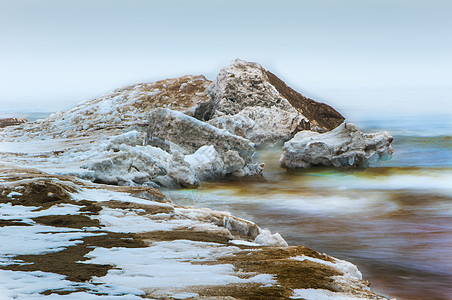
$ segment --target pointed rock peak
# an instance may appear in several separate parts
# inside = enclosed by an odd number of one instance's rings
[[[341,124],[345,118],[329,105],[315,101],[302,95],[285,84],[282,80],[272,73],[263,68],[260,64],[237,59],[221,70],[216,79],[207,89],[207,93],[211,96],[212,100],[199,108],[196,117],[206,121],[226,115],[230,116],[238,114],[245,109],[256,108],[272,108],[291,113],[295,121],[290,124],[296,124],[295,128],[288,128],[288,134],[294,134],[301,130],[308,129],[321,132],[332,130]],[[296,119],[293,113],[299,116]]]

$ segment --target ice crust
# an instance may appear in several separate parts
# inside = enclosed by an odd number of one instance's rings
[[[285,168],[306,168],[319,165],[333,167],[361,167],[365,168],[381,160],[385,160],[389,159],[394,151],[391,145],[393,138],[388,132],[384,132],[369,134],[365,134],[355,128],[353,124],[345,122],[331,131],[324,133],[320,133],[309,131],[301,131],[295,135],[295,137],[284,144],[283,151],[280,161],[281,166]]]

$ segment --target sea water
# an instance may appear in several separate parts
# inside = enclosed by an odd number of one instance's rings
[[[265,162],[265,182],[238,182],[206,183],[199,189],[170,192],[173,201],[181,204],[229,211],[234,215],[255,221],[260,226],[281,234],[290,245],[303,245],[356,264],[375,291],[400,299],[452,299],[452,130],[450,115],[437,114],[402,117],[387,115],[371,118],[362,118],[354,122],[366,132],[387,130],[393,135],[395,152],[391,160],[379,163],[368,169],[352,169],[344,170],[324,168],[316,168],[307,170],[289,171],[279,168],[278,162],[281,151],[281,145],[260,150],[254,159]]]

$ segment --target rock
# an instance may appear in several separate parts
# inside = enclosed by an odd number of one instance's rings
[[[0,128],[6,127],[9,126],[19,125],[27,122],[27,119],[21,118],[6,118],[4,119],[0,119]]]
[[[171,151],[171,147],[178,149],[183,149],[175,145],[169,145],[167,151],[157,147],[146,145],[146,133],[133,130],[113,137],[107,142],[104,151],[96,161],[88,164],[83,167],[92,171],[86,179],[90,179],[96,182],[117,185],[124,185],[131,186],[138,185],[175,187],[179,186],[188,187],[198,187],[201,181],[196,177],[196,173],[192,170],[189,164],[184,161],[184,155],[176,150]]]
[[[253,145],[249,140],[233,134],[225,130],[218,128],[182,113],[168,109],[157,109],[152,111],[149,117],[148,140],[154,141],[158,139],[174,144],[183,149],[185,156],[185,160],[195,172],[199,178],[215,178],[222,177],[228,174],[237,175],[238,177],[259,175],[262,171],[262,167],[252,163],[252,157],[254,153]]]
[[[385,160],[389,159],[394,151],[391,145],[393,138],[388,132],[366,134],[355,128],[353,124],[343,122],[339,127],[325,133],[320,133],[309,131],[302,131],[297,133],[294,138],[284,144],[282,156],[280,160],[280,165],[285,168],[307,168],[312,166],[345,167],[367,167],[375,163],[380,160]]]
[[[288,168],[308,167],[316,164],[336,166],[353,165],[364,166],[391,155],[389,135],[382,138],[381,145],[374,145],[381,135],[365,135],[355,130],[350,141],[345,141],[347,133],[326,135],[329,142],[323,142],[325,136],[314,132],[336,132],[337,127],[345,119],[331,107],[302,96],[257,63],[238,60],[222,69],[214,82],[209,81],[203,76],[186,76],[149,83],[142,83],[119,89],[94,99],[83,102],[67,112],[58,112],[45,119],[19,126],[0,128],[0,160],[25,164],[60,174],[68,174],[103,183],[132,186],[136,185],[173,187],[180,186],[188,187],[197,186],[204,180],[215,180],[226,177],[247,177],[256,176],[260,181],[264,165],[253,162],[254,147],[264,144],[292,140],[286,144],[285,152],[281,160],[281,165]],[[3,119],[3,125],[24,122],[19,119]],[[303,136],[309,136],[309,145],[303,150]],[[313,143],[311,139],[319,139],[319,143]]]
[[[145,126],[150,111],[159,107],[164,107],[183,112],[189,115],[193,115],[196,107],[200,104],[210,99],[205,90],[212,83],[203,76],[186,75],[181,77],[167,79],[149,83],[140,83],[126,87],[120,88],[99,97],[82,102],[69,111],[53,113],[49,118],[26,124],[25,133],[11,130],[0,139],[4,141],[13,140],[17,138],[24,140],[29,140],[38,136],[56,138],[71,138],[83,136],[92,136],[97,134],[99,130],[106,132],[110,135],[120,134],[122,129],[134,126]],[[5,124],[16,125],[18,119],[5,119]],[[0,128],[3,127],[0,121]]]
[[[288,246],[287,242],[283,239],[279,233],[272,234],[269,229],[263,229],[255,239],[254,242],[261,245],[270,246],[270,245],[282,247],[286,247]]]
[[[222,69],[216,79],[207,89],[207,93],[211,96],[211,100],[200,104],[194,113],[195,117],[217,127],[226,129],[232,133],[249,139],[256,144],[272,143],[277,141],[290,139],[296,132],[306,129],[314,130],[323,132],[333,129],[343,122],[344,118],[330,106],[305,97],[290,88],[281,80],[258,64],[237,60],[233,63]]]

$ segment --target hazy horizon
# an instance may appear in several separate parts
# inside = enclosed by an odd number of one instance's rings
[[[119,87],[140,82],[147,82],[189,74],[202,74],[212,81],[220,69],[236,58],[259,62],[300,92],[320,101],[346,108],[358,103],[371,110],[399,109],[405,105],[407,100],[397,101],[397,95],[382,96],[392,90],[413,91],[411,111],[424,112],[423,102],[427,99],[432,107],[426,111],[451,112],[447,105],[452,98],[452,38],[450,34],[452,1],[363,1],[351,0],[338,2],[333,0],[309,1],[218,1],[213,4],[209,1],[72,1],[45,0],[37,2],[29,0],[0,0],[0,30],[3,44],[0,48],[0,111],[26,108],[44,111],[65,110],[84,100],[90,99]]]

